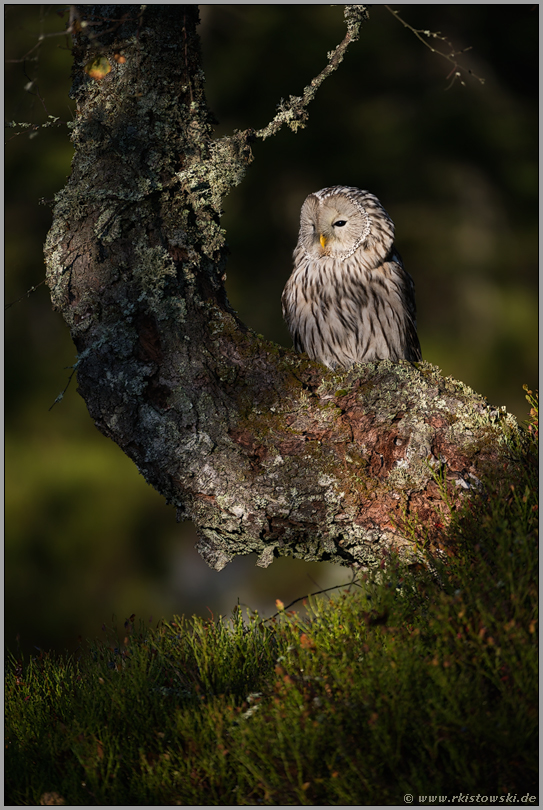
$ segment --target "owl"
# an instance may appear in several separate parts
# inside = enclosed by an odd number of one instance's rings
[[[282,294],[283,314],[293,340],[295,349],[333,369],[340,367],[347,368],[354,364],[388,359],[417,361],[423,359],[416,329],[416,310],[413,280],[404,268],[402,260],[393,243],[395,225],[377,198],[370,192],[353,187],[333,186],[309,195],[302,206],[298,242],[293,254],[294,268]]]

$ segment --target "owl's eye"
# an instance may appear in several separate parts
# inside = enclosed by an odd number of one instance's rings
[[[333,223],[333,227],[342,227],[347,224],[345,220],[340,220]]]

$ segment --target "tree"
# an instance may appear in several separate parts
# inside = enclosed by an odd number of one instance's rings
[[[212,118],[205,101],[196,28],[198,13],[196,6],[76,6],[71,24],[74,35],[73,93],[79,106],[72,137],[76,149],[69,183],[56,199],[53,224],[46,245],[47,279],[54,306],[64,315],[78,352],[77,371],[79,389],[98,428],[129,454],[147,480],[197,526],[201,536],[199,551],[209,564],[219,570],[237,554],[259,553],[259,565],[268,565],[276,555],[288,554],[307,560],[331,559],[361,565],[378,563],[385,551],[396,550],[408,563],[421,559],[416,539],[424,539],[428,553],[446,548],[446,504],[483,485],[486,477],[513,470],[505,437],[520,434],[514,418],[454,380],[443,378],[431,364],[369,364],[338,375],[259,337],[241,323],[227,301],[223,280],[226,260],[225,235],[220,226],[221,200],[240,181],[251,158],[251,141],[268,136],[285,121],[293,128],[302,125],[309,96],[283,104],[271,126],[257,133],[249,130],[213,141]],[[345,6],[348,33],[343,47],[355,37],[366,10],[364,6]],[[410,526],[424,525],[424,537],[414,537]]]

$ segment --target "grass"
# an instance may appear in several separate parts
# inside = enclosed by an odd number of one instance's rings
[[[404,794],[414,795],[414,804],[434,803],[430,797],[480,794],[495,798],[537,796],[537,499],[536,430],[533,421],[524,448],[517,448],[518,475],[514,483],[495,483],[491,495],[481,493],[461,514],[454,516],[451,529],[462,542],[464,553],[440,566],[438,581],[429,574],[404,570],[392,558],[377,575],[368,575],[328,600],[310,598],[305,615],[279,607],[277,617],[263,621],[257,614],[244,621],[238,608],[227,622],[179,618],[152,629],[128,619],[120,630],[110,629],[79,658],[46,654],[24,661],[11,656],[6,674],[5,804],[134,805],[404,805]]]

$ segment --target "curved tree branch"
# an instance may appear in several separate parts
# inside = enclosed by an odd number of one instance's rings
[[[346,51],[350,43],[358,40],[361,22],[368,19],[367,7],[362,5],[345,5],[344,10],[344,17],[347,28],[347,32],[343,40],[334,50],[328,54],[328,62],[324,69],[305,87],[301,97],[290,96],[288,103],[282,100],[278,106],[278,113],[268,125],[255,133],[255,137],[263,140],[275,134],[286,124],[294,132],[306,126],[308,116],[306,108],[315,97],[318,90],[326,78],[336,70],[343,60]]]
[[[98,428],[132,458],[147,481],[196,524],[200,537],[199,552],[217,570],[238,554],[257,553],[262,566],[278,555],[363,565],[376,563],[393,548],[408,562],[444,547],[446,502],[454,503],[488,475],[509,463],[504,434],[518,431],[514,418],[487,405],[484,399],[427,364],[370,364],[339,374],[258,337],[243,325],[231,309],[224,290],[225,238],[220,226],[221,199],[241,179],[251,158],[248,132],[212,141],[211,117],[205,102],[197,33],[198,9],[190,5],[77,6],[80,32],[75,37],[72,93],[78,102],[72,174],[65,189],[57,195],[52,226],[46,245],[47,278],[54,304],[66,320],[76,346],[79,389]],[[111,68],[101,80],[90,78],[84,67],[105,59]],[[424,538],[417,537],[410,528],[416,522],[424,524]]]

